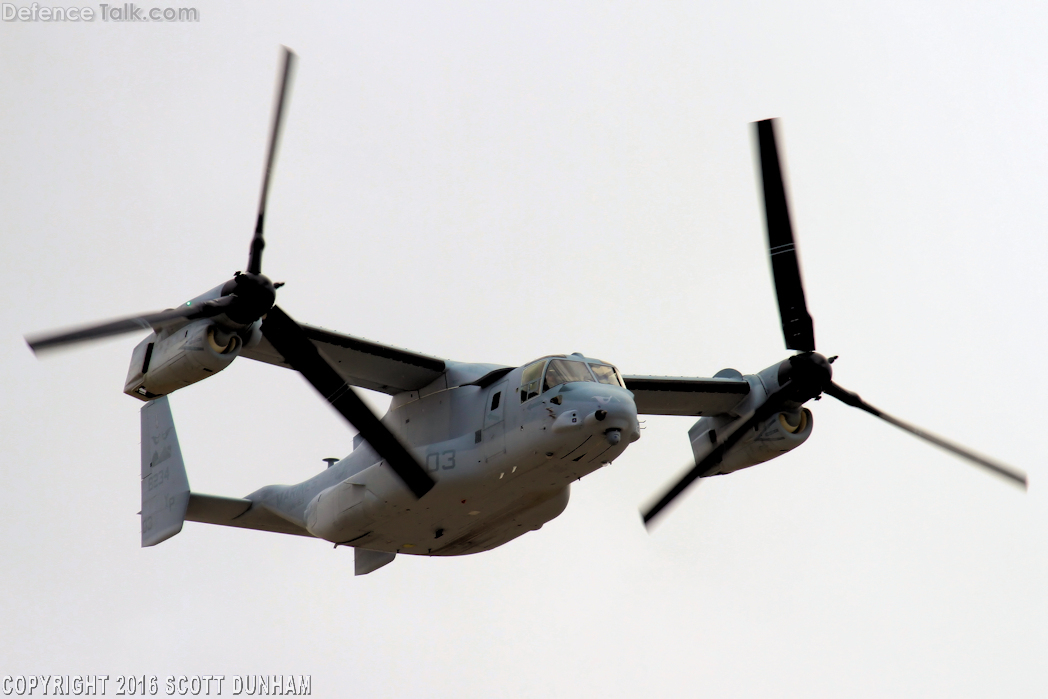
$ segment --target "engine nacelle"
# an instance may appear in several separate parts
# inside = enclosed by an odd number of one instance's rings
[[[256,344],[260,338],[258,323],[239,331],[225,329],[209,320],[203,319],[172,329],[152,334],[140,343],[133,352],[124,392],[145,401],[165,395],[215,374],[228,366],[245,346],[244,336],[248,338],[247,344]]]
[[[397,514],[403,506],[410,507],[414,499],[411,493],[384,462],[380,462],[345,480],[322,491],[306,506],[306,529],[315,536],[336,543],[348,542],[370,531],[372,522]]]
[[[813,418],[811,412],[802,407],[794,411],[784,411],[776,413],[755,429],[750,429],[724,456],[714,475],[726,474],[764,462],[788,452],[806,441],[812,432]],[[727,435],[726,430],[737,420],[724,416],[700,418],[689,431],[693,452],[697,462],[706,457]]]

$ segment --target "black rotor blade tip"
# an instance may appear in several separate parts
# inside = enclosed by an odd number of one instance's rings
[[[790,216],[774,129],[774,120],[756,121],[756,127],[761,173],[762,196],[770,260],[785,343],[788,349],[806,352],[815,351],[813,323],[807,308]]]
[[[283,45],[283,61],[280,83],[275,100],[268,142],[267,153],[255,231],[250,250],[247,271],[254,274],[261,274],[262,253],[264,246],[264,215],[266,210],[269,188],[286,111],[291,78],[296,54]]]
[[[889,423],[896,427],[957,456],[1007,479],[1026,490],[1028,486],[1027,475],[1021,471],[987,458],[965,447],[884,412],[868,403],[857,394],[846,389],[831,381],[824,389],[825,393],[852,407],[856,407]]]

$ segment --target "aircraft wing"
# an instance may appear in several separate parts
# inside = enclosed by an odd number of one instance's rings
[[[301,324],[307,335],[350,385],[391,394],[420,389],[439,377],[446,369],[445,360],[308,325]],[[289,368],[283,357],[264,336],[259,344],[243,351],[241,355],[251,359]]]
[[[690,416],[707,416],[728,413],[742,402],[750,392],[750,386],[745,380],[725,378],[636,376],[623,376],[627,389],[634,393],[638,414]]]

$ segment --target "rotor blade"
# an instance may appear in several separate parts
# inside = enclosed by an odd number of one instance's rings
[[[1027,475],[1023,472],[990,460],[966,448],[888,414],[865,402],[861,397],[831,381],[823,391],[850,406],[861,409],[895,426],[958,456],[1008,479],[1025,489],[1027,488]]]
[[[786,347],[797,351],[810,352],[815,350],[813,323],[807,309],[791,223],[775,137],[774,120],[755,121],[759,149],[765,218],[771,264]]]
[[[227,296],[194,305],[186,305],[173,309],[115,320],[53,334],[29,336],[25,338],[31,350],[35,353],[81,342],[95,340],[140,330],[152,330],[176,320],[210,317],[220,314],[232,300],[233,296]]]
[[[296,54],[286,47],[283,47],[283,66],[280,86],[275,102],[269,140],[268,149],[255,232],[251,244],[247,271],[254,274],[261,274],[262,251],[265,245],[263,234],[264,228],[264,219],[270,182],[280,138],[292,71]]]
[[[314,387],[362,436],[388,464],[417,498],[422,498],[436,483],[397,438],[371,411],[351,387],[321,355],[300,326],[277,305],[268,312],[262,326],[263,334],[292,367],[301,373]]]
[[[758,410],[755,414],[727,437],[704,458],[694,466],[683,476],[653,505],[646,512],[642,512],[642,518],[646,527],[650,527],[651,521],[657,516],[695,481],[713,474],[727,450],[737,443],[745,433],[765,418],[764,411]],[[766,405],[771,401],[766,401]]]
[[[653,505],[646,511],[642,512],[642,518],[644,526],[649,529],[652,525],[652,521],[686,489],[697,480],[701,478],[706,466],[707,457],[703,462],[695,465],[669,490]]]

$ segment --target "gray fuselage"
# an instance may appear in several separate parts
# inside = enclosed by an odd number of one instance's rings
[[[489,365],[455,365],[428,387],[395,395],[383,422],[398,434],[438,483],[425,497],[417,501],[368,444],[358,438],[351,454],[312,478],[294,486],[270,485],[250,495],[249,499],[328,541],[380,551],[430,555],[461,555],[492,549],[558,516],[567,505],[570,483],[616,459],[639,435],[636,404],[613,367],[597,360],[572,355],[544,358],[523,367],[497,370]]]

